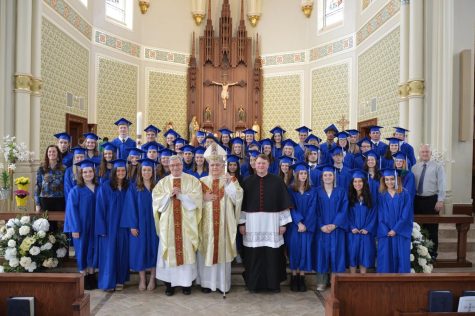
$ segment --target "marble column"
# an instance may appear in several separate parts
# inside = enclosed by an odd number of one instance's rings
[[[15,84],[14,90],[15,98],[15,103],[14,120],[15,124],[14,129],[16,138],[18,143],[25,143],[28,147],[30,144],[30,116],[31,78],[31,51],[32,9],[32,0],[17,0],[16,42],[16,56],[14,80]]]
[[[32,0],[33,4],[32,29],[32,39],[31,72],[32,76],[31,93],[31,117],[30,124],[31,128],[30,133],[30,150],[34,152],[34,160],[37,161],[41,158],[40,147],[40,111],[42,91],[41,68],[41,40],[42,18],[42,10],[43,0]]]
[[[423,131],[424,95],[425,91],[424,82],[424,9],[424,0],[410,0],[410,6],[409,23],[410,27],[409,38],[409,72],[408,76],[409,122],[409,142],[418,148],[423,141]]]
[[[399,121],[399,126],[404,128],[408,127],[409,106],[408,97],[408,84],[409,62],[409,0],[401,0],[400,19],[400,69],[399,92],[399,114],[400,112]]]

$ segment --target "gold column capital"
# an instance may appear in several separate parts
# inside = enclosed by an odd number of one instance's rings
[[[33,77],[31,81],[31,88],[32,94],[37,96],[41,96],[42,92],[42,85],[43,81],[39,78],[37,78]]]
[[[400,84],[399,87],[398,92],[399,90],[399,97],[402,99],[406,99],[408,97],[409,93],[409,87],[408,83],[402,83],[404,84]]]
[[[255,27],[257,24],[260,18],[260,15],[248,15],[248,18],[252,26]]]
[[[310,17],[313,9],[313,4],[305,4],[307,5],[302,5],[302,10],[305,16],[308,18]]]
[[[412,80],[408,82],[409,87],[408,90],[408,96],[411,97],[420,97],[424,96],[425,92],[425,87],[424,80]]]
[[[205,16],[205,14],[197,13],[193,13],[193,17],[197,26],[199,26],[203,20]]]
[[[31,88],[32,76],[28,74],[24,74],[18,73],[14,75],[14,90],[17,92],[26,92],[30,93],[31,92]]]

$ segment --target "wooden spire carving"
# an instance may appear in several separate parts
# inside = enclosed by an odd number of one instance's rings
[[[205,29],[204,35],[205,47],[203,59],[203,64],[207,63],[208,62],[214,63],[214,54],[213,50],[214,32],[211,17],[211,0],[209,0],[208,3],[207,23]]]

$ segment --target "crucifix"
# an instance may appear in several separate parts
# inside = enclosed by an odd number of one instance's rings
[[[340,120],[335,123],[337,123],[341,126],[341,130],[346,130],[346,127],[349,122],[345,117],[343,114]]]
[[[224,110],[226,110],[227,106],[227,101],[229,98],[229,88],[237,85],[243,87],[246,85],[246,82],[242,80],[231,83],[230,83],[225,80],[223,82],[219,82],[206,80],[204,83],[207,86],[213,85],[222,86],[222,90],[220,94],[224,106]]]

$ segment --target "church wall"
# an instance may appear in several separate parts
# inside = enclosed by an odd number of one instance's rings
[[[472,204],[471,194],[472,178],[468,175],[472,174],[472,162],[473,142],[470,138],[465,142],[460,142],[458,138],[459,134],[460,104],[460,57],[459,55],[462,50],[468,49],[472,50],[472,64],[470,73],[474,73],[474,66],[473,57],[475,46],[475,27],[473,15],[475,11],[475,2],[468,0],[459,0],[454,2],[454,18],[453,41],[453,102],[452,107],[453,119],[452,124],[453,128],[452,133],[452,158],[454,162],[452,186],[453,202],[456,204]],[[474,128],[473,120],[469,127],[471,136]],[[473,117],[473,108],[469,113]],[[472,105],[473,103],[473,89],[472,91]]]
[[[42,23],[41,71],[41,76],[43,80],[43,96],[41,101],[40,150],[40,158],[48,145],[55,142],[53,135],[58,132],[64,131],[65,127],[65,114],[69,113],[87,118],[88,108],[88,100],[89,50],[47,18],[43,18]],[[84,108],[79,108],[79,101],[74,99],[72,108],[66,106],[66,92],[70,92],[75,96],[84,97]]]
[[[316,68],[311,71],[312,99],[312,125],[313,133],[323,139],[325,139],[323,130],[329,125],[338,121],[344,115],[347,120],[349,116],[350,91],[351,59],[346,59],[331,65],[321,66]]]
[[[358,121],[362,121],[374,118],[378,118],[378,125],[388,127],[382,130],[382,137],[390,137],[393,132],[392,126],[397,126],[399,119],[398,91],[399,77],[399,63],[400,35],[399,26],[388,34],[358,55]],[[377,109],[374,113],[371,109],[371,100],[376,97]]]
[[[304,102],[304,71],[294,71],[292,72],[283,72],[264,75],[263,88],[263,124],[261,134],[265,137],[269,136],[268,131],[278,124],[288,132],[285,135],[286,138],[298,139],[298,134],[294,129],[301,125],[301,115]]]
[[[145,96],[146,101],[144,127],[153,124],[163,131],[168,122],[172,120],[173,127],[183,138],[188,139],[188,131],[186,119],[186,71],[177,71],[163,70],[159,68],[149,68],[147,67],[145,71],[146,80],[145,87]],[[164,143],[164,139],[159,135],[159,142]]]
[[[95,63],[96,67],[96,94],[97,120],[98,127],[97,130],[98,135],[102,137],[108,137],[110,140],[118,136],[114,123],[118,118],[123,117],[132,122],[136,122],[136,118],[138,97],[138,65],[97,54]],[[130,134],[133,139],[136,135],[136,128],[130,128]]]

